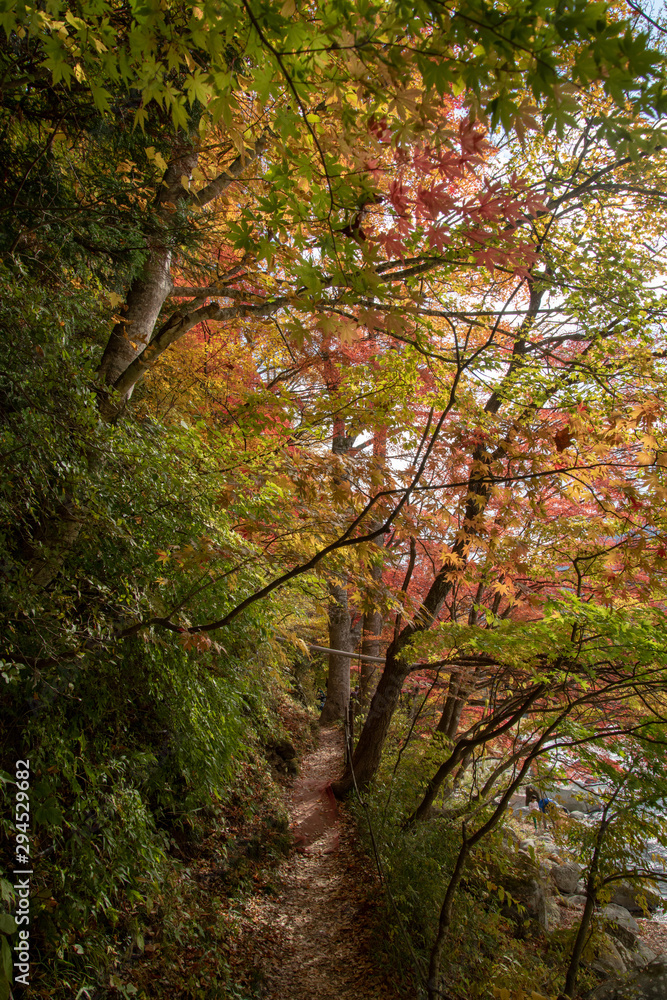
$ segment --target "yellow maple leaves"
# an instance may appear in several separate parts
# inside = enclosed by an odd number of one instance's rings
[[[518,991],[495,987],[492,987],[493,995],[497,1000],[554,1000],[554,998],[545,997],[543,994],[539,994],[535,991],[525,992],[520,988]]]

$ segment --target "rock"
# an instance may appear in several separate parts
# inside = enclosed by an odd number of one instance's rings
[[[556,802],[570,812],[575,811],[586,814],[595,810],[599,809],[600,803],[598,797],[590,791],[582,789],[573,784],[566,786],[557,786],[547,791],[548,797]]]
[[[624,979],[616,977],[601,984],[588,994],[586,1000],[664,1000],[667,996],[667,955],[661,955],[654,959],[642,970]]]
[[[617,947],[623,958],[626,968],[633,970],[642,970],[657,956],[642,942],[638,938],[635,948],[629,948],[624,946],[620,942],[616,941]]]
[[[579,810],[574,810],[570,812],[570,817],[575,820],[580,821],[584,820],[587,814]]]
[[[633,970],[637,968],[636,955],[633,948],[625,946],[623,943],[616,938],[614,938],[614,944],[621,958],[626,970]]]
[[[586,905],[587,898],[585,895],[574,894],[567,897],[562,902],[569,908],[575,909],[582,908]]]
[[[522,901],[528,912],[531,916],[535,917],[543,901],[548,894],[543,884],[537,879],[533,879],[525,885],[528,891],[524,896]]]
[[[631,914],[638,915],[645,915],[645,911],[640,901],[644,897],[649,912],[652,912],[661,906],[661,898],[657,893],[649,889],[644,889],[626,884],[622,884],[617,887],[611,899],[611,903],[621,906],[628,910]]]
[[[298,769],[296,760],[297,756],[297,751],[291,742],[286,739],[276,739],[267,745],[267,758],[273,767],[279,772],[284,774],[295,775],[298,773]]]
[[[596,934],[592,943],[593,958],[588,960],[590,967],[595,970],[604,974],[613,973],[623,973],[627,970],[619,949],[610,936],[604,933]]]
[[[512,892],[514,903],[510,906],[504,906],[500,912],[519,927],[524,927],[529,917],[533,919],[544,931],[550,932],[560,925],[560,910],[555,898],[551,895],[549,883],[534,877],[525,879],[521,884],[513,888]]]
[[[538,833],[536,838],[542,848],[547,851],[553,852],[555,848],[555,844],[553,840],[549,834],[540,834]]]
[[[555,866],[551,869],[551,877],[560,891],[566,894],[570,894],[576,892],[583,867],[574,862],[566,862],[562,864]]]
[[[272,748],[279,757],[286,761],[296,758],[297,752],[292,743],[286,739],[281,739],[276,741],[272,744]]]
[[[641,939],[637,939],[635,951],[636,961],[638,960],[642,963],[637,967],[642,968],[656,959],[656,955]]]
[[[515,830],[508,826],[503,828],[503,844],[513,849],[516,849],[521,841],[521,837]]]
[[[554,898],[543,893],[540,896],[537,902],[537,907],[536,918],[541,927],[548,933],[552,932],[560,925],[561,919],[560,910],[556,901]]]
[[[610,904],[601,909],[601,916],[609,925],[609,933],[627,947],[634,948],[637,937],[639,933],[639,927],[635,919],[626,908],[615,904]]]
[[[646,968],[641,978],[646,979],[650,979],[656,982],[660,980],[666,988],[667,986],[667,955],[661,954],[654,959]],[[660,996],[667,996],[667,988]]]
[[[619,1000],[618,996],[616,991],[624,986],[624,980],[616,977],[604,982],[585,995],[585,1000]]]

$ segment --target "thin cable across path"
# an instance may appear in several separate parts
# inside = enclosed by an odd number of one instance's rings
[[[318,747],[302,760],[300,772],[288,794],[288,810],[297,847],[278,870],[281,886],[279,895],[269,898],[253,898],[251,918],[255,928],[256,959],[264,972],[262,1000],[399,1000],[400,994],[381,965],[381,959],[371,941],[370,917],[378,884],[371,862],[360,854],[352,821],[339,810],[329,786],[340,774],[343,752],[343,736],[337,728],[322,729]]]

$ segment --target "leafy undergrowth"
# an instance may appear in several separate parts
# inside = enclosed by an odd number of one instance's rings
[[[571,934],[561,933],[548,937],[533,919],[514,919],[492,894],[480,891],[478,886],[486,879],[486,861],[473,862],[467,870],[467,887],[457,894],[453,924],[448,936],[442,967],[447,996],[455,1000],[491,1000],[493,989],[524,989],[528,998],[533,990],[546,997],[556,996],[563,980],[571,943]],[[439,831],[433,836],[396,837],[391,845],[381,844],[388,891],[375,911],[374,946],[384,962],[400,977],[414,967],[414,956],[419,963],[421,983],[425,984],[430,948],[435,936],[438,915],[447,884],[447,857],[450,847],[446,831]],[[397,909],[402,919],[397,920]]]
[[[266,747],[256,746],[237,770],[226,801],[194,813],[169,832],[169,844],[159,888],[137,900],[131,892],[116,909],[112,927],[88,927],[87,940],[74,949],[77,959],[61,958],[33,969],[31,988],[24,994],[28,998],[63,1000],[74,996],[91,1000],[116,997],[187,1000],[249,1000],[257,995],[261,975],[240,946],[241,924],[239,910],[244,899],[251,895],[275,893],[274,874],[277,863],[291,850],[292,840],[280,786],[288,781],[283,769],[270,764],[275,758],[270,738]],[[288,739],[299,756],[313,745],[312,715],[289,699],[283,697],[275,707],[277,736],[282,744]],[[106,955],[96,954],[95,940],[104,940]],[[102,962],[105,968],[103,980],[99,973]]]
[[[495,990],[524,991],[528,998],[533,991],[547,998],[561,993],[574,935],[573,929],[560,929],[548,936],[524,906],[539,871],[533,860],[504,848],[501,828],[474,851],[465,868],[462,884],[455,898],[453,920],[442,959],[443,987],[451,1000],[492,1000]],[[388,756],[371,791],[366,795],[367,811],[356,803],[353,808],[368,857],[373,857],[373,846],[367,825],[370,820],[385,876],[385,888],[373,913],[373,946],[379,959],[400,981],[411,975],[413,983],[421,982],[423,996],[431,947],[435,938],[440,910],[460,845],[460,827],[440,819],[406,828],[403,821],[413,811],[420,786],[419,767],[425,751],[419,742],[402,755],[401,768],[394,772],[394,761]],[[582,993],[598,981],[584,969],[579,979]],[[390,735],[389,746],[399,747],[397,720]]]

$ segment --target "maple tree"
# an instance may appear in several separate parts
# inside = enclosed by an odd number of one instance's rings
[[[238,746],[242,705],[256,698],[253,656],[270,676],[310,642],[332,646],[326,719],[346,715],[352,654],[360,644],[359,691],[363,727],[337,793],[373,783],[401,697],[418,685],[438,716],[424,734],[436,749],[423,766],[409,824],[426,822],[436,801],[460,820],[456,790],[479,755],[498,754],[498,767],[464,812],[470,821],[445,897],[432,957],[431,992],[438,991],[440,954],[466,857],[501,818],[507,799],[552,739],[601,739],[606,712],[618,713],[621,736],[661,714],[664,575],[667,568],[664,393],[664,58],[621,10],[591,3],[415,3],[153,3],[79,8],[59,0],[36,6],[1,0],[3,314],[10,344],[1,385],[6,623],[2,658],[6,683],[77,721],[86,715],[69,697],[91,705],[102,659],[139,682],[141,703],[175,701],[197,738],[179,752],[164,808],[175,808],[176,785],[201,772],[200,799],[217,788],[207,757],[223,772],[228,745]],[[75,830],[104,793],[99,771],[76,805],[77,762],[52,735],[71,785],[57,792]],[[149,836],[151,809],[114,756],[121,810],[133,802],[128,844]],[[44,777],[43,822],[57,828],[56,792]],[[106,874],[89,891],[99,904],[110,892]],[[149,870],[159,871],[159,837],[155,832]],[[7,727],[21,727],[6,705]]]

